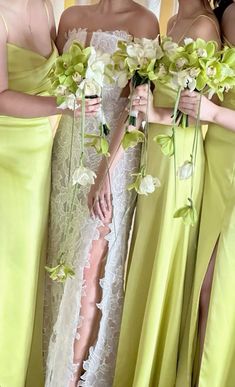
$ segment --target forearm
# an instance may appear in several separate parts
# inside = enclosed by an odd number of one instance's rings
[[[227,129],[235,132],[235,111],[222,107],[215,105],[214,112],[211,121],[214,123]]]
[[[0,115],[10,116],[18,118],[28,118],[45,117],[55,115],[61,113],[57,107],[56,101],[55,97],[34,96],[23,93],[7,90],[0,93]]]

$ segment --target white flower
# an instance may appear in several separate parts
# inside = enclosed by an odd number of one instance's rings
[[[73,175],[73,185],[74,185],[78,184],[82,186],[86,186],[94,184],[96,176],[96,174],[91,170],[90,169],[83,166],[79,166],[75,171]]]
[[[193,165],[191,161],[185,161],[183,165],[178,169],[178,176],[180,180],[186,180],[190,178],[193,174]]]
[[[102,91],[100,86],[95,80],[89,79],[84,79],[79,86],[80,89],[85,91],[84,92],[86,97],[93,96],[98,95],[96,96],[100,96]],[[78,93],[79,95],[79,90]]]
[[[216,75],[216,68],[212,66],[209,66],[206,71],[207,76],[210,77],[215,77]]]
[[[88,65],[86,73],[86,79],[97,81],[95,82],[98,83],[100,87],[103,87],[105,70],[106,66],[111,63],[111,56],[107,53],[103,53],[98,50],[95,50],[93,46],[91,49],[91,54],[88,61]]]
[[[82,76],[77,72],[72,76],[74,77],[72,77],[74,81],[78,84],[80,84],[82,80]]]
[[[170,56],[174,55],[177,51],[178,47],[177,43],[172,42],[171,40],[168,40],[163,43],[163,49],[166,53],[166,54]]]
[[[145,175],[147,176],[142,177],[138,188],[138,193],[141,195],[147,195],[152,193],[158,188],[161,186],[160,180],[157,178],[155,178],[150,175]]]
[[[185,38],[184,41],[184,43],[186,46],[194,42],[195,41],[191,38]]]
[[[66,110],[64,109],[76,110],[78,108],[77,99],[75,95],[73,94],[69,94],[69,95],[65,97],[65,101],[60,105],[57,107],[60,109]]]
[[[129,57],[134,58],[143,58],[144,56],[144,50],[141,44],[133,43],[131,43],[127,45],[127,53]]]
[[[56,89],[55,93],[56,93],[57,96],[65,96],[67,93],[67,87],[63,85],[59,85]]]
[[[186,58],[182,57],[180,59],[179,57],[176,61],[176,65],[177,69],[181,69],[182,68],[186,65],[188,64],[188,60]]]
[[[207,57],[207,53],[206,49],[200,48],[199,49],[198,47],[197,52],[198,57],[202,58],[206,58]]]
[[[196,80],[190,76],[188,70],[181,70],[183,71],[176,72],[172,72],[173,75],[172,82],[177,88],[180,87],[184,89],[188,88],[191,91],[195,90],[196,86]]]

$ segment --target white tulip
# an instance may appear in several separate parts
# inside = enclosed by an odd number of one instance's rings
[[[190,178],[193,174],[193,165],[191,161],[185,161],[183,165],[178,169],[178,176],[180,180],[186,180]]]
[[[157,178],[155,178],[150,175],[145,175],[147,176],[142,177],[138,188],[138,193],[141,195],[147,195],[152,193],[158,188],[161,186],[160,180]]]
[[[73,185],[74,185],[78,184],[82,186],[86,186],[94,184],[96,176],[96,174],[91,170],[90,169],[83,166],[79,166],[75,171],[73,175]]]

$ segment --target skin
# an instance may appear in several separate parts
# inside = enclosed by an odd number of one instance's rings
[[[114,31],[119,30],[127,32],[131,35],[138,37],[155,38],[159,32],[159,28],[157,19],[150,11],[131,0],[101,0],[98,4],[89,6],[75,6],[67,9],[63,14],[60,21],[57,45],[61,53],[66,40],[65,36],[68,30],[83,28],[88,30],[86,45],[89,45],[93,32],[98,30],[109,31]],[[112,209],[110,195],[105,207],[105,213],[102,212],[103,202],[101,201],[94,203],[94,198],[96,198],[96,191],[99,190],[100,181],[103,180],[104,173],[102,171],[108,167],[105,160],[100,169],[96,182],[89,197],[92,208],[94,206],[107,226],[100,229],[100,239],[97,241],[93,241],[92,248],[90,252],[90,267],[84,270],[84,279],[86,282],[86,297],[82,297],[80,314],[84,319],[82,327],[78,328],[79,340],[75,340],[74,345],[74,363],[79,364],[74,375],[74,380],[71,380],[70,387],[75,387],[83,371],[82,365],[90,347],[94,343],[97,336],[99,323],[100,313],[96,306],[101,297],[101,289],[99,285],[99,280],[102,275],[104,264],[104,259],[107,252],[108,244],[104,238],[109,231],[108,225],[112,217]],[[116,154],[118,148],[124,131],[124,123],[128,114],[124,111],[119,124],[113,136],[112,142],[110,148],[111,155]],[[107,180],[107,188],[110,194],[109,177]],[[141,23],[136,23],[136,20],[141,20]]]
[[[7,47],[8,43],[33,51],[45,57],[49,57],[53,49],[52,44],[56,37],[56,31],[53,12],[51,3],[47,0],[47,4],[49,11],[49,24],[48,18],[43,0],[14,0],[14,3],[7,0],[0,0],[0,14],[3,15],[8,27],[8,32],[1,16],[0,19],[0,115],[12,116],[22,118],[46,117],[63,113],[71,114],[71,111],[60,111],[57,107],[56,98],[50,97],[33,96],[8,89]],[[97,110],[97,99],[87,102],[87,107],[86,112],[91,113]],[[79,108],[76,114],[80,114]],[[28,27],[30,23],[31,31]],[[93,104],[95,108],[90,108]]]
[[[217,241],[212,255],[210,261],[206,275],[203,283],[200,297],[199,312],[199,328],[200,350],[200,363],[202,358],[206,332],[212,285],[215,265],[217,253],[218,241]],[[209,122],[217,124],[231,131],[235,131],[235,111],[221,107],[209,100],[203,95],[200,111],[200,119]],[[235,14],[235,4],[231,4],[226,10],[222,18],[221,29],[227,41],[234,45],[235,45],[235,30],[234,26]],[[180,103],[180,109],[187,114],[194,118],[197,116],[200,96],[195,92],[191,93],[186,90],[182,95]]]

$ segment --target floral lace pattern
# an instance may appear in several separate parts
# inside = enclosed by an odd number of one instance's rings
[[[102,312],[98,337],[95,345],[90,349],[88,359],[84,364],[85,373],[78,385],[89,387],[111,387],[115,365],[123,302],[123,277],[129,237],[136,198],[135,193],[127,191],[127,186],[131,180],[131,173],[136,172],[139,166],[140,149],[136,148],[125,153],[118,163],[113,173],[111,182],[113,198],[113,220],[110,226],[111,231],[107,237],[109,245],[104,277],[100,282],[102,289],[102,301],[98,306]],[[93,241],[99,238],[98,226],[101,222],[90,218],[87,206],[87,187],[79,190],[74,208],[74,214],[69,231],[68,246],[70,246],[69,257],[75,268],[75,278],[67,280],[64,286],[52,282],[47,279],[46,294],[45,327],[45,350],[50,337],[47,365],[46,387],[68,387],[74,371],[73,356],[73,347],[74,341],[77,336],[77,329],[82,319],[80,315],[81,299],[85,291],[83,276],[84,268],[89,266],[89,252]],[[52,176],[52,194],[51,198],[48,264],[52,265],[59,253],[66,215],[68,169],[71,135],[72,119],[66,116],[62,118],[55,140],[53,151]],[[111,85],[104,88],[103,93],[103,106],[106,119],[111,128],[111,136],[126,105],[126,99],[120,97],[121,90],[116,86]],[[104,52],[114,52],[119,39],[129,39],[129,35],[125,32],[119,31],[112,32],[98,31],[92,34],[91,44]],[[64,51],[68,48],[73,40],[79,40],[85,44],[88,31],[81,29],[68,32]],[[86,151],[86,163],[92,170],[96,171],[101,159],[93,149],[89,148]],[[98,133],[98,126],[97,119],[93,118],[86,121],[86,133]],[[79,135],[75,136],[73,146],[75,150],[72,162],[75,167],[79,156]],[[79,133],[79,124],[75,125],[75,133]]]

